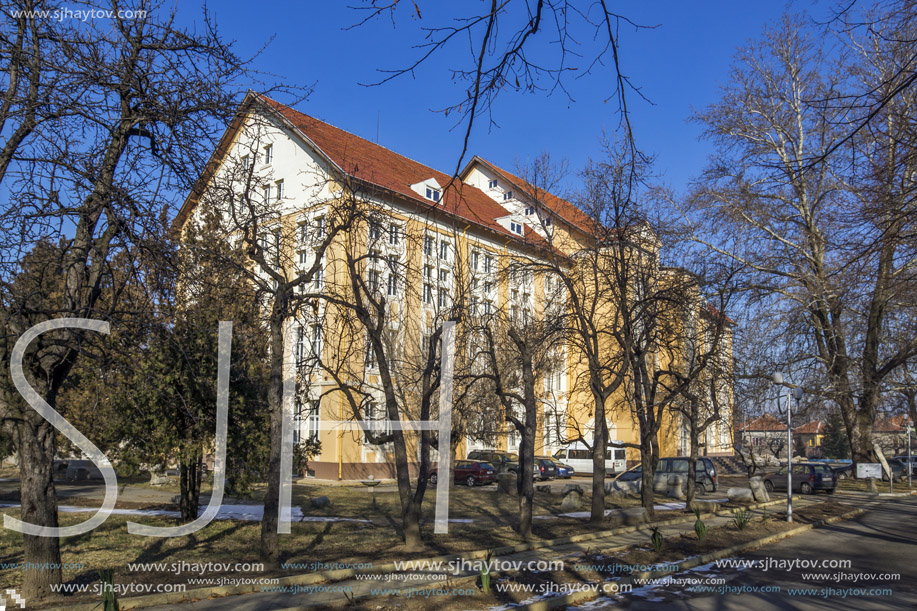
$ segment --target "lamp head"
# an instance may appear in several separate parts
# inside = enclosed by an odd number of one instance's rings
[[[793,389],[793,395],[795,399],[797,402],[801,400],[803,396],[803,389],[799,387],[797,387]]]
[[[784,378],[782,373],[774,373],[772,376],[772,380],[774,384],[781,385],[784,383]]]

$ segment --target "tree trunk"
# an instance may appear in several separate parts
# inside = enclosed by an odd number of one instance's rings
[[[698,455],[698,439],[699,435],[693,422],[696,422],[696,418],[692,418],[692,423],[690,427],[689,434],[690,439],[689,444],[689,460],[686,486],[685,490],[686,500],[686,508],[691,510],[696,494],[696,459]]]
[[[21,508],[21,521],[47,527],[58,527],[57,497],[53,479],[53,461],[55,452],[54,428],[46,421],[33,412],[18,423],[16,429],[19,457]],[[51,594],[51,586],[61,583],[59,538],[24,535],[23,558],[32,565],[41,565],[58,568],[24,570],[22,596],[28,601],[36,601]]]
[[[642,504],[650,517],[654,516],[654,494],[653,485],[655,472],[658,461],[658,444],[655,439],[641,439],[642,485],[641,496]],[[644,437],[643,431],[641,429],[641,437]]]
[[[201,485],[203,458],[199,452],[195,452],[193,456],[188,456],[183,453],[181,457],[179,466],[180,474],[180,511],[182,520],[186,522],[195,520],[198,516],[200,500],[199,502]]]
[[[535,405],[526,405],[525,414],[525,424],[521,437],[519,469],[517,476],[517,489],[519,497],[519,534],[525,539],[531,538],[532,532],[532,521],[534,489],[533,472],[534,466],[535,414]]]
[[[605,454],[607,446],[607,430],[604,400],[601,394],[594,392],[595,420],[592,455],[593,463],[591,513],[590,511],[590,524],[597,525],[605,521],[605,491],[604,487],[605,479]]]
[[[279,564],[279,541],[277,529],[279,522],[279,498],[281,474],[280,467],[283,443],[282,432],[283,406],[283,360],[284,350],[283,321],[281,316],[273,315],[271,321],[270,329],[271,339],[270,372],[268,390],[268,408],[270,412],[269,443],[270,442],[267,487],[264,499],[263,514],[261,525],[260,559],[271,568]]]

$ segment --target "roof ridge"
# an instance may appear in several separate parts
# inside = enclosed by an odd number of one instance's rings
[[[317,121],[335,130],[345,133],[366,143],[384,150],[439,173],[449,176],[450,175],[431,166],[376,142],[374,142],[356,133],[338,126],[318,117],[303,112],[267,96],[259,93],[258,95],[265,100],[312,120]],[[458,179],[458,175],[453,175],[454,178]],[[459,181],[462,185],[464,182]]]

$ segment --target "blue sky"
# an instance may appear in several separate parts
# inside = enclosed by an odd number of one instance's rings
[[[240,53],[252,54],[273,37],[254,65],[292,84],[314,84],[314,93],[296,108],[368,139],[376,140],[377,124],[381,145],[446,172],[452,171],[461,150],[462,129],[454,129],[456,119],[433,111],[458,100],[462,85],[450,82],[448,68],[468,61],[467,46],[453,45],[415,73],[377,87],[362,86],[380,79],[377,70],[407,66],[418,52],[410,47],[420,41],[420,26],[447,23],[465,3],[470,14],[484,6],[476,0],[455,3],[419,1],[422,19],[414,19],[405,5],[394,26],[390,20],[378,20],[351,30],[344,27],[358,22],[361,14],[346,6],[361,1],[289,2],[254,3],[231,0],[209,6],[225,38],[236,39]],[[699,141],[700,126],[686,122],[692,112],[716,100],[736,48],[759,36],[765,24],[779,17],[786,5],[771,0],[752,2],[646,0],[614,3],[615,9],[641,25],[659,25],[654,29],[639,30],[621,26],[621,68],[654,104],[642,101],[629,91],[633,127],[641,150],[657,155],[657,171],[679,193],[702,170],[710,150],[708,143]],[[581,168],[589,157],[601,157],[601,130],[612,130],[618,123],[614,101],[604,102],[613,91],[608,71],[568,82],[574,101],[562,94],[504,92],[493,110],[498,127],[490,128],[482,121],[471,135],[470,151],[509,169],[546,149],[555,158],[566,158],[572,171]],[[826,3],[798,2],[791,9],[825,14],[831,7]],[[184,18],[199,18],[191,3],[180,5]],[[535,41],[543,50],[550,40]]]

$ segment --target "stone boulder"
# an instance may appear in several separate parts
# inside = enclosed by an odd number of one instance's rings
[[[585,491],[581,485],[577,484],[567,484],[562,488],[561,494],[565,496],[570,492],[575,492],[580,495],[584,495]]]
[[[685,490],[686,477],[682,475],[673,475],[669,479],[668,497],[680,500],[685,500]]]
[[[574,490],[572,490],[564,494],[560,509],[565,512],[569,512],[578,511],[582,505],[582,494]]]
[[[615,481],[614,484],[615,488],[626,495],[628,494],[639,495],[643,483],[639,480],[634,481]]]
[[[322,496],[311,499],[310,504],[312,508],[319,509],[323,509],[331,506],[331,500],[326,496]]]
[[[644,524],[648,522],[648,515],[647,510],[643,507],[633,507],[624,509],[622,512],[623,523],[627,526]]]
[[[751,488],[746,488],[732,487],[727,490],[726,495],[730,501],[743,504],[753,504],[755,501]]]
[[[535,492],[545,494],[551,494],[552,492],[551,486],[547,485],[536,485],[535,488]]]
[[[158,486],[167,485],[172,481],[170,477],[163,471],[156,470],[150,472],[151,477],[150,481],[150,485],[154,486]]]
[[[717,511],[720,509],[719,504],[711,501],[694,500],[690,508],[692,511],[696,509],[703,513],[708,513]]]
[[[768,493],[761,476],[756,476],[749,478],[749,485],[753,495],[754,500],[757,502],[766,502],[770,501],[769,493]]]

